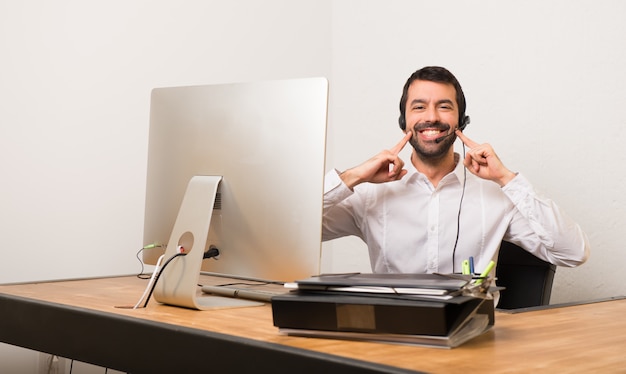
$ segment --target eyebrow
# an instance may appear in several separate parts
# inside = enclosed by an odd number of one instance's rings
[[[453,106],[454,106],[454,102],[452,100],[448,99],[443,99],[436,102],[436,105],[445,104],[450,104]],[[419,103],[427,103],[427,100],[421,99],[415,99],[411,101],[410,105],[413,105]]]

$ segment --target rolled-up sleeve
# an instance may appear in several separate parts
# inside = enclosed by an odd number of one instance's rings
[[[345,236],[354,235],[362,237],[358,224],[356,222],[354,213],[351,204],[347,201],[349,197],[354,196],[354,191],[349,188],[341,179],[337,170],[333,169],[326,174],[324,182],[322,241],[334,239]]]
[[[557,206],[555,202],[537,193],[529,181],[523,175],[519,174],[501,189],[514,204],[521,219],[514,219],[510,226],[508,235],[512,241],[520,244],[535,255],[555,265],[572,267],[580,265],[588,259],[590,250],[588,238],[577,223],[568,216]],[[533,235],[528,235],[529,229]]]

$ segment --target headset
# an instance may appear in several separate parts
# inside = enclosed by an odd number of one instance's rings
[[[459,122],[459,130],[462,131],[469,125],[471,121],[469,116],[464,114],[462,116],[462,121]]]

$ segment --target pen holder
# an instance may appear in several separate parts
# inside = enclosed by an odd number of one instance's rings
[[[488,299],[494,299],[490,289],[494,278],[486,277],[475,276],[471,279],[474,279],[474,281],[467,284],[463,289],[463,295]],[[477,281],[480,280],[480,282]]]

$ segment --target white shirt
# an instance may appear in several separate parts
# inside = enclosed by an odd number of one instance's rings
[[[553,201],[539,195],[520,173],[503,188],[494,183],[477,177],[465,170],[462,162],[457,162],[457,168],[442,179],[436,188],[409,163],[404,167],[409,171],[401,180],[382,184],[362,183],[351,190],[342,182],[337,171],[333,170],[326,174],[324,197],[323,241],[350,235],[358,236],[367,244],[373,272],[431,273],[436,272],[448,273],[461,271],[461,262],[473,255],[476,271],[481,272],[491,260],[497,261],[497,252],[503,239],[519,245],[536,256],[556,265],[572,267],[584,263],[589,255],[588,239],[579,226],[563,213]],[[454,251],[458,224],[458,242]]]

